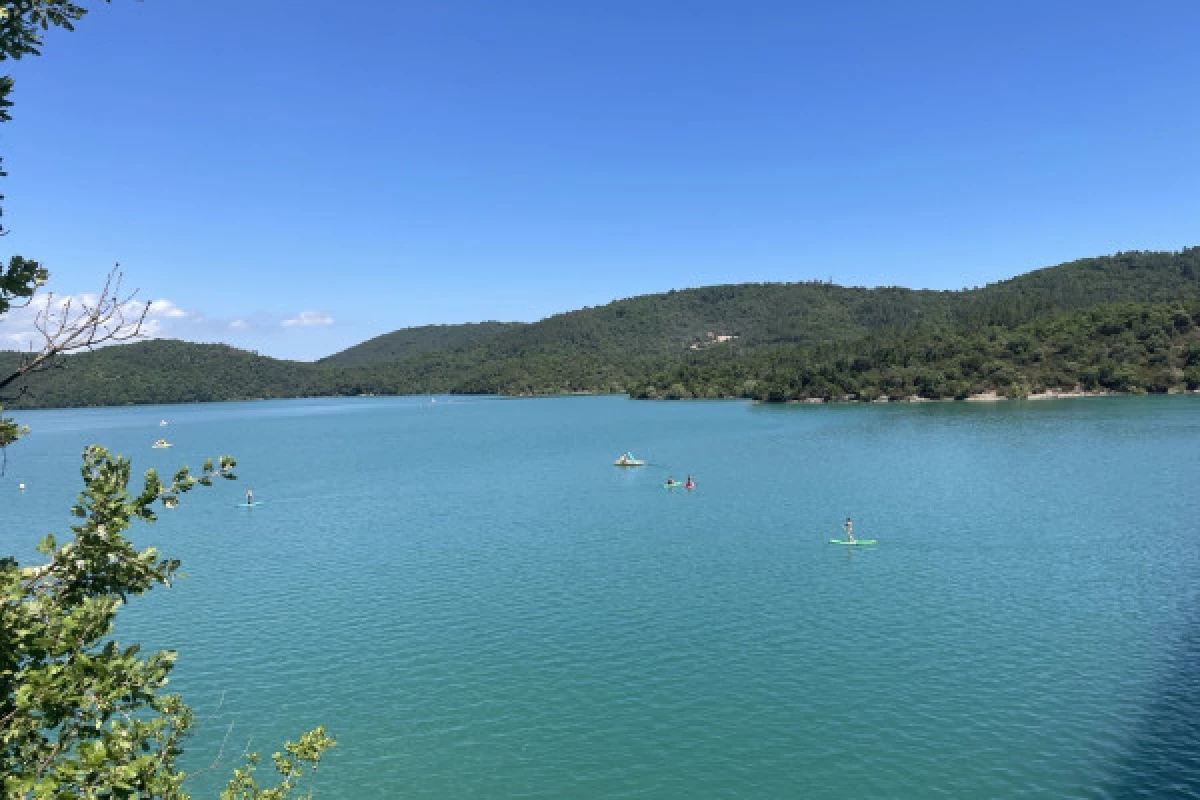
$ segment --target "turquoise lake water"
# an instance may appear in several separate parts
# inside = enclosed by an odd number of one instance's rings
[[[123,613],[120,636],[181,651],[173,687],[184,693],[203,724],[189,746],[189,768],[219,764],[191,782],[196,797],[213,797],[246,747],[270,754],[285,739],[322,722],[339,740],[315,779],[320,798],[829,798],[1196,797],[1200,786],[1200,396],[965,404],[773,407],[731,402],[651,403],[613,397],[548,399],[402,398],[308,400],[18,413],[35,432],[13,448],[0,487],[0,551],[29,559],[37,537],[67,530],[82,447],[95,441],[166,472],[226,452],[238,457],[240,481],[194,492],[134,537],[183,560],[188,579],[133,602]],[[829,546],[847,515],[875,548]],[[612,459],[629,448],[648,465],[619,470]],[[663,489],[664,479],[691,473],[697,490]],[[239,510],[247,485],[264,505]],[[160,435],[176,446],[151,450]]]

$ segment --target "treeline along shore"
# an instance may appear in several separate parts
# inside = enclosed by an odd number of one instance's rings
[[[1162,393],[1200,390],[1200,246],[1176,252],[1126,252],[1049,267],[981,288],[952,291],[845,287],[823,282],[723,285],[635,297],[556,315],[535,323],[486,323],[408,328],[380,336],[315,362],[283,361],[220,345],[148,339],[71,356],[16,391],[11,407],[69,407],[322,396],[396,395],[442,393],[520,395],[627,392],[631,397],[652,399],[747,398],[766,402],[916,400],[1041,396],[1068,393]],[[19,363],[20,353],[0,351],[0,372],[6,374]]]

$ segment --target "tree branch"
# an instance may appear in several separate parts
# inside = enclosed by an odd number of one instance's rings
[[[45,307],[36,317],[35,326],[43,339],[39,349],[29,354],[15,371],[5,377],[0,377],[0,389],[5,388],[26,375],[49,368],[62,355],[83,350],[92,350],[101,345],[127,341],[140,337],[151,303],[135,303],[136,290],[122,296],[123,275],[118,262],[109,273],[96,302],[90,303],[68,297],[56,310],[53,292],[47,296]]]

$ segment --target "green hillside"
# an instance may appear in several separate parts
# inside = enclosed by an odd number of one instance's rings
[[[1010,395],[1077,386],[1118,391],[1164,391],[1200,387],[1200,247],[1177,252],[1133,252],[1072,262],[975,289],[953,291],[848,288],[820,282],[716,286],[628,298],[597,307],[559,314],[533,324],[491,323],[406,329],[376,338],[316,363],[278,361],[223,346],[152,340],[64,358],[62,368],[41,374],[12,406],[74,406],[325,395],[448,393],[544,394],[570,391],[629,392],[637,398],[748,397],[772,401],[800,399],[874,399],[881,396],[959,397],[988,390]],[[0,353],[0,366],[17,356]]]
[[[630,298],[598,307],[560,314],[530,325],[509,330],[476,345],[433,352],[376,370],[390,390],[519,394],[565,391],[623,391],[631,387],[664,389],[686,380],[672,380],[663,387],[648,378],[699,365],[726,365],[732,372],[769,370],[766,359],[812,359],[815,348],[841,344],[843,349],[881,339],[936,335],[953,338],[997,326],[1011,328],[1074,310],[1125,302],[1159,303],[1200,297],[1200,247],[1177,253],[1127,253],[1072,262],[976,289],[953,292],[884,288],[848,288],[820,282],[718,286]],[[741,390],[722,381],[719,396],[743,396]]]
[[[1047,313],[1117,302],[1162,302],[1200,295],[1200,247],[1177,253],[1131,253],[1082,260],[1040,270],[975,290],[937,291],[897,288],[850,288],[819,282],[727,285],[681,290],[614,301],[606,305],[558,314],[533,324],[513,326],[462,345],[425,349],[422,372],[437,364],[463,369],[463,362],[518,360],[596,355],[622,360],[675,356],[692,349],[707,349],[718,344],[739,351],[786,343],[815,343],[856,340],[875,329],[936,320],[982,324],[1022,324]],[[368,364],[394,360],[379,347],[373,355],[341,363]],[[373,342],[408,334],[409,329],[378,337]],[[711,336],[736,336],[722,344]],[[341,355],[322,360],[334,364]]]
[[[431,325],[403,329],[378,336],[335,354],[319,359],[318,363],[342,367],[400,361],[431,352],[448,350],[479,343],[493,338],[502,332],[524,326],[524,323],[487,322],[452,325]]]
[[[1153,392],[1200,388],[1200,300],[1186,302],[1108,304],[1084,310],[1053,313],[1018,326],[921,324],[880,330],[854,342],[769,348],[737,359],[694,358],[666,367],[627,387],[633,398],[747,397],[766,401],[854,399],[958,398],[989,391],[1013,398],[1053,390]]]
[[[326,371],[308,363],[277,360],[218,344],[198,344],[172,340],[147,340],[65,357],[53,368],[36,374],[24,387],[24,391],[8,407],[48,407],[170,403],[308,396],[333,393]],[[0,368],[16,361],[16,354],[0,354]]]

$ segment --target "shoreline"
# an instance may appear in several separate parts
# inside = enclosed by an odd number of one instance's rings
[[[1042,392],[1016,396],[1003,395],[993,390],[971,394],[964,398],[928,398],[914,395],[902,397],[883,396],[873,399],[863,399],[848,397],[836,399],[814,398],[795,399],[779,402],[753,399],[752,402],[765,405],[777,404],[784,405],[792,404],[813,405],[838,404],[941,403],[965,402],[970,403],[985,403],[1026,400],[1031,401],[1106,397],[1165,396],[1200,394],[1200,389],[1172,389],[1165,392],[1132,392],[1101,389],[1097,390],[1075,389],[1077,390],[1049,390]]]
[[[914,395],[899,397],[882,396],[872,399],[843,396],[839,398],[804,398],[776,401],[737,396],[676,398],[658,397],[634,397],[627,392],[574,390],[565,392],[504,394],[487,392],[469,393],[434,393],[435,396],[452,398],[541,399],[572,397],[598,397],[623,395],[629,399],[649,402],[742,401],[763,405],[900,404],[941,403],[987,403],[1016,400],[1041,401],[1045,400],[1108,397],[1199,395],[1200,389],[1172,388],[1164,392],[1126,392],[1110,390],[1051,390],[1019,396],[1007,396],[992,390],[976,393],[963,398],[930,398]],[[177,402],[159,401],[113,405],[102,404],[73,406],[60,405],[28,406],[19,404],[3,407],[4,414],[62,410],[88,410],[200,405],[204,404],[260,402],[290,400],[370,399],[421,398],[430,397],[429,393],[405,394],[359,393],[354,394],[306,395],[198,400]]]

